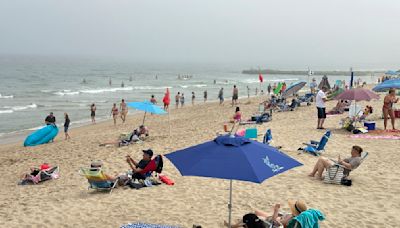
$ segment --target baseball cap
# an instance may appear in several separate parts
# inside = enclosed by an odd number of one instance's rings
[[[146,150],[141,150],[144,152],[142,153],[148,154],[151,158],[153,155],[153,151],[150,149]]]

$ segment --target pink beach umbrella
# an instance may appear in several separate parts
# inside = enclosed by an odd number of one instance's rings
[[[353,89],[347,90],[342,93],[341,93],[334,98],[337,100],[346,100],[365,101],[369,101],[373,99],[379,99],[379,96],[373,92],[367,89],[361,88],[355,88]]]

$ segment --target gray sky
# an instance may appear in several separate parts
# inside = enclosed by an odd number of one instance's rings
[[[0,0],[0,54],[45,55],[111,57],[143,62],[201,62],[244,63],[264,66],[285,67],[346,68],[350,66],[362,68],[400,68],[400,0],[336,0],[332,1],[318,0],[224,0],[87,0]]]

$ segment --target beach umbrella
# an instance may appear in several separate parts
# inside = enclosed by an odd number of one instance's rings
[[[369,101],[373,99],[379,99],[379,96],[373,92],[367,89],[361,88],[355,88],[353,89],[347,90],[341,93],[334,98],[337,100],[354,100],[354,108],[355,112],[356,112],[357,108],[356,103],[358,101]],[[349,114],[355,116],[359,114],[358,113],[354,113],[351,113]]]
[[[128,106],[145,112],[143,120],[143,125],[145,120],[146,114],[147,112],[155,114],[165,114],[166,112],[160,107],[148,101],[143,101],[145,102],[131,102],[127,103]]]
[[[354,74],[354,73],[351,69],[351,75],[350,84],[350,88],[353,88]]]
[[[217,137],[213,140],[191,147],[173,152],[165,155],[175,166],[183,176],[196,176],[225,179],[230,180],[230,185],[229,202],[228,206],[229,210],[229,227],[231,223],[232,193],[232,180],[236,180],[247,181],[256,183],[260,183],[269,178],[284,172],[295,167],[303,165],[302,164],[271,146],[247,139],[241,136],[226,135]]]
[[[326,87],[329,91],[331,88],[331,87],[329,83],[328,78],[326,75],[324,75],[318,87],[319,89],[323,89],[321,88]]]
[[[283,97],[285,97],[295,94],[300,90],[306,85],[306,82],[305,81],[302,81],[294,83],[287,88],[282,94]]]
[[[373,91],[378,92],[383,92],[387,91],[392,88],[395,89],[400,89],[400,78],[396,78],[398,79],[393,79],[387,80],[376,86],[372,89]]]

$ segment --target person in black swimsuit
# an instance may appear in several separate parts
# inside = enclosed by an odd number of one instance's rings
[[[46,125],[55,125],[56,119],[54,115],[53,116],[53,112],[49,112],[51,113],[45,118],[45,121]]]
[[[93,125],[95,122],[95,117],[96,107],[94,103],[91,105],[90,111],[91,109],[91,118]]]

